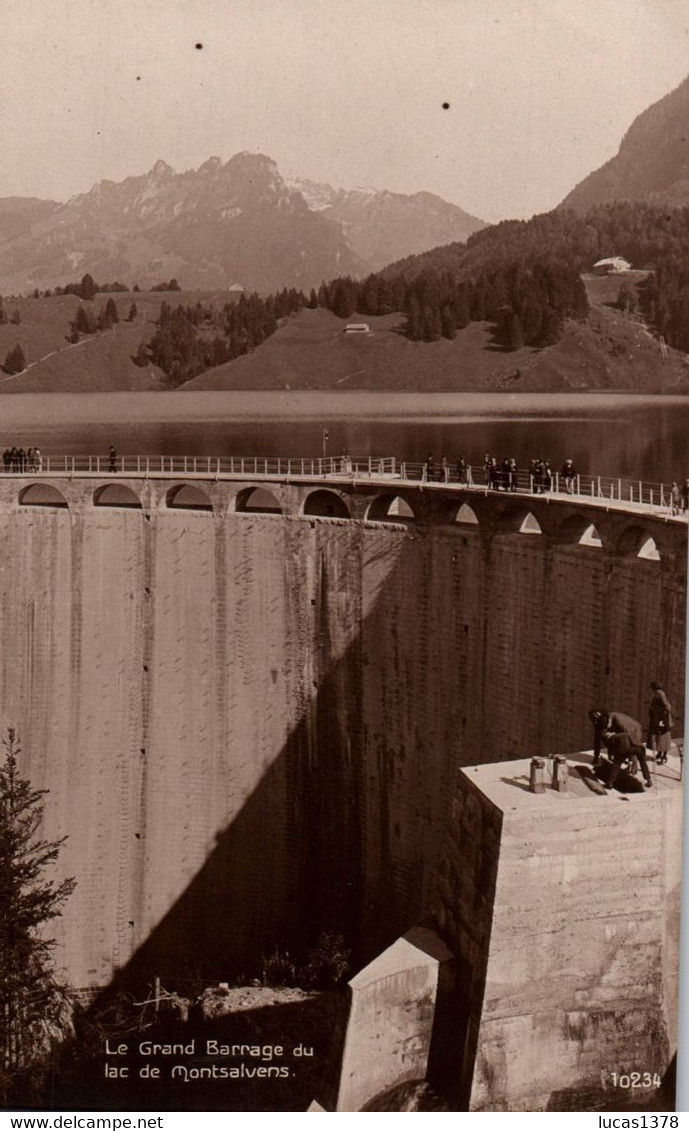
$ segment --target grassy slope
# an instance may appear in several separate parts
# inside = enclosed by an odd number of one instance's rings
[[[689,391],[689,364],[683,355],[671,350],[663,361],[658,343],[641,324],[606,305],[618,296],[620,278],[590,281],[592,309],[588,324],[568,323],[562,341],[542,351],[526,347],[509,354],[495,347],[490,324],[473,323],[452,341],[413,344],[399,332],[405,321],[400,314],[377,318],[353,315],[351,321],[368,321],[372,332],[365,336],[344,335],[345,322],[324,310],[302,310],[253,353],[205,373],[184,385],[182,389],[357,389],[557,391],[576,390]]]
[[[369,322],[370,335],[344,335],[345,322],[324,310],[303,310],[251,354],[203,373],[181,389],[332,389],[561,391],[572,390],[689,391],[689,359],[671,350],[663,361],[658,343],[639,322],[611,308],[621,283],[620,277],[586,279],[592,310],[587,325],[569,324],[560,343],[545,350],[523,349],[509,354],[495,347],[490,324],[472,324],[452,341],[411,343],[400,333],[405,321],[401,314],[378,318],[354,315],[352,319]],[[66,339],[78,302],[72,295],[45,299],[5,299],[6,311],[20,310],[21,325],[0,325],[0,360],[19,341],[29,362],[44,358],[16,377],[0,377],[0,392],[74,392],[160,389],[162,374],[152,366],[139,368],[130,360],[141,340],[152,337],[161,301],[222,304],[230,298],[225,291],[113,295],[122,319],[135,300],[139,313],[136,324],[120,323],[111,332],[95,335],[72,347]],[[97,309],[109,296],[96,296]]]
[[[154,366],[138,367],[131,360],[143,338],[149,339],[155,331],[155,324],[162,300],[175,305],[180,302],[212,301],[221,304],[229,299],[224,292],[174,292],[154,293],[142,292],[95,296],[94,306],[97,311],[112,296],[122,320],[126,318],[132,302],[137,302],[138,320],[132,324],[121,321],[112,331],[83,338],[79,344],[72,345],[66,340],[79,300],[71,295],[48,298],[4,298],[4,306],[9,316],[16,309],[20,314],[22,323],[0,325],[0,363],[11,348],[20,342],[29,366],[22,374],[10,377],[0,373],[0,393],[19,392],[86,392],[159,389],[163,374]]]

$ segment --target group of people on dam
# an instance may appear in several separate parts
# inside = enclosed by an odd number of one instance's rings
[[[437,464],[433,455],[429,453],[423,466],[423,477],[425,481],[450,482],[451,480],[467,486],[477,485],[472,467],[462,456],[453,464],[444,453]],[[519,489],[519,470],[515,457],[507,457],[501,460],[486,452],[483,463],[483,481],[489,489],[514,492]],[[552,490],[555,476],[548,459],[535,458],[530,461],[528,472],[530,486],[534,493],[544,493]],[[570,494],[574,492],[578,474],[573,459],[567,458],[559,472],[558,485],[560,490]]]
[[[604,708],[592,708],[589,712],[589,718],[594,727],[593,758],[594,767],[603,771],[605,789],[613,789],[622,768],[626,767],[635,774],[637,765],[641,770],[645,787],[651,789],[652,782],[647,759],[647,748],[654,752],[656,765],[666,764],[671,746],[672,706],[660,682],[654,681],[650,685],[651,694],[648,713],[648,724],[646,737],[640,722],[625,713]],[[602,748],[608,752],[608,765],[602,766]]]
[[[2,457],[5,474],[19,474],[35,472],[40,472],[42,468],[42,455],[39,447],[32,447],[26,448],[13,446],[4,450]]]

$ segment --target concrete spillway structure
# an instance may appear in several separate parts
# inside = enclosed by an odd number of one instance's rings
[[[457,1016],[462,1031],[456,1073],[462,1105],[471,1110],[588,1110],[627,1103],[630,1093],[637,1099],[653,1097],[676,1049],[681,873],[682,788],[677,759],[654,770],[652,791],[626,796],[615,791],[597,797],[570,767],[569,790],[536,795],[528,791],[529,761],[470,767],[461,774],[432,904],[436,923],[456,956],[459,970]]]
[[[408,1101],[429,1086],[457,1111],[607,1110],[626,1104],[629,1096],[652,1105],[676,1047],[679,944],[682,789],[679,760],[672,754],[667,765],[653,767],[651,791],[628,795],[596,789],[589,753],[558,767],[562,789],[551,788],[551,771],[543,793],[530,792],[530,759],[485,764],[460,771],[425,927],[406,932],[350,980],[350,1004],[342,1050],[330,1088],[322,1089],[323,1111],[409,1110]]]
[[[50,788],[46,811],[48,835],[70,834],[60,865],[79,882],[57,930],[60,960],[77,986],[106,985],[116,973],[135,981],[158,973],[168,985],[193,973],[222,978],[250,969],[273,945],[312,942],[322,928],[340,929],[364,962],[421,919],[435,885],[460,768],[475,763],[584,748],[591,742],[585,711],[599,701],[639,716],[652,678],[664,680],[680,715],[684,670],[686,523],[573,501],[371,483],[213,480],[103,476],[7,478],[0,483],[0,561],[4,639],[0,676],[2,714],[19,730],[26,754],[21,765],[35,785]],[[658,552],[651,558],[637,556],[651,537]]]

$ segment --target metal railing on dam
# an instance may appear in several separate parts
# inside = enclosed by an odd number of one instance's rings
[[[294,953],[332,924],[369,950],[380,949],[422,914],[446,830],[455,819],[453,784],[462,765],[582,749],[591,738],[587,710],[601,702],[638,718],[650,680],[664,682],[682,728],[685,657],[687,522],[664,511],[643,512],[638,503],[550,494],[517,492],[425,479],[422,466],[370,459],[291,460],[117,456],[55,457],[0,477],[0,565],[3,581],[2,709],[22,734],[28,777],[50,793],[48,836],[68,835],[61,867],[80,882],[56,929],[61,963],[76,986],[138,985],[161,973],[173,983],[201,967],[215,982],[246,970],[277,941]]]
[[[583,474],[565,477],[557,471],[538,476],[525,469],[507,471],[498,467],[491,482],[484,467],[438,464],[430,473],[427,463],[400,461],[395,456],[375,457],[332,456],[299,458],[138,455],[115,456],[83,455],[62,455],[27,459],[20,464],[5,465],[5,474],[79,478],[115,474],[121,476],[141,478],[212,478],[216,480],[241,478],[317,482],[341,480],[348,482],[384,483],[439,488],[458,488],[483,494],[523,494],[563,498],[686,519],[689,515],[686,499],[668,484],[619,477]]]

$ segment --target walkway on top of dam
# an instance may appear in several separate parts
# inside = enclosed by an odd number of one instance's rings
[[[314,483],[336,487],[359,485],[392,487],[396,486],[443,493],[460,490],[488,497],[533,497],[543,500],[569,501],[616,511],[650,515],[679,522],[687,522],[689,511],[680,511],[673,501],[671,485],[617,477],[578,474],[568,482],[557,472],[552,473],[549,484],[540,482],[527,470],[499,473],[502,477],[497,486],[486,483],[484,467],[436,467],[430,479],[426,464],[398,460],[394,457],[358,457],[341,456],[296,458],[188,456],[64,456],[43,457],[4,469],[8,479],[30,476],[32,480],[63,478],[84,480],[112,475],[128,479],[250,480],[255,482]]]

